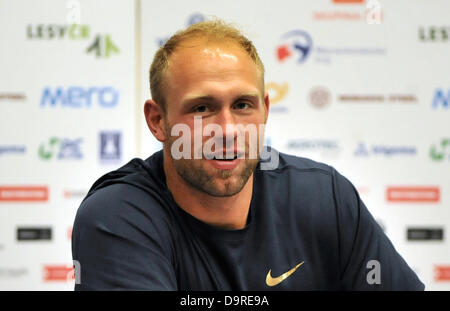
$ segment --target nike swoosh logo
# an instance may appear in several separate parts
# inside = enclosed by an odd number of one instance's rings
[[[304,262],[305,261],[303,261],[290,270],[275,278],[271,276],[271,268],[269,271],[266,277],[266,284],[269,286],[273,286],[277,285],[283,281],[295,272]]]

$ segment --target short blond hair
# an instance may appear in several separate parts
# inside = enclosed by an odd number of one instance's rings
[[[164,45],[159,48],[155,54],[149,73],[150,87],[152,99],[160,105],[165,113],[166,111],[166,101],[163,93],[164,75],[168,67],[169,59],[173,52],[179,47],[181,42],[193,38],[204,38],[209,41],[215,41],[220,42],[225,39],[229,39],[235,42],[244,49],[255,63],[257,67],[260,71],[264,81],[264,66],[252,42],[242,34],[242,32],[234,26],[221,20],[217,20],[205,21],[194,24],[183,30],[179,31],[169,38]]]

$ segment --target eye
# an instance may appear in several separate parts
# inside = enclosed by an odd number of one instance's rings
[[[205,105],[199,105],[195,107],[194,106],[193,112],[198,113],[202,113],[207,111],[207,106]]]
[[[250,107],[249,103],[245,102],[239,102],[237,103],[236,103],[235,107],[238,109],[242,110],[246,109]]]

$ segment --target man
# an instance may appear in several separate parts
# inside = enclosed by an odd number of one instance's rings
[[[145,160],[134,159],[121,168],[103,176],[94,184],[78,210],[73,231],[73,259],[79,261],[80,283],[74,287],[78,290],[133,289],[166,290],[423,290],[424,286],[398,253],[365,207],[351,183],[331,167],[310,160],[270,151],[271,159],[260,159],[263,126],[268,118],[269,98],[264,89],[264,68],[252,43],[232,27],[220,21],[209,21],[196,24],[170,38],[156,53],[150,71],[151,100],[146,101],[144,111],[149,129],[165,147]]]

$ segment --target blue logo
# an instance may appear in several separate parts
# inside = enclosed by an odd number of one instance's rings
[[[73,139],[65,138],[51,137],[48,142],[42,143],[40,144],[38,152],[40,158],[44,160],[59,159],[57,160],[72,159],[78,160],[83,158],[83,155],[81,149],[82,138]]]
[[[119,97],[119,91],[110,86],[102,87],[91,87],[87,88],[78,86],[74,86],[65,88],[61,87],[52,88],[48,86],[43,89],[40,106],[45,108],[46,106],[53,107],[60,106],[66,108],[90,108],[93,106],[97,106],[101,108],[112,108],[118,105]]]
[[[450,89],[447,90],[447,92],[446,94],[444,89],[438,88],[437,90],[436,88],[434,95],[432,105],[433,108],[436,109],[440,107],[448,109],[449,107],[450,109]]]
[[[365,157],[369,156],[369,152],[365,144],[363,143],[359,143],[357,148],[355,152],[354,153],[355,156],[364,157]]]
[[[205,21],[206,19],[204,15],[200,13],[195,13],[191,15],[188,18],[187,22],[186,27],[188,27],[199,22]],[[167,37],[159,38],[156,40],[159,47],[160,47],[164,45],[170,37],[171,36],[165,36]]]
[[[206,19],[203,14],[199,13],[195,13],[188,17],[188,20],[187,25],[189,26],[206,20]]]
[[[2,156],[6,154],[23,154],[26,152],[26,148],[25,145],[0,145],[0,156]]]
[[[281,62],[291,58],[295,59],[297,63],[304,63],[311,52],[313,44],[312,38],[306,31],[300,30],[293,30],[283,35],[282,38],[283,43],[277,47],[277,59]]]
[[[355,151],[354,152],[354,156],[359,157],[367,157],[371,155],[376,156],[380,155],[383,156],[413,156],[417,154],[417,148],[413,146],[392,146],[378,145],[374,145],[368,148],[365,143],[359,143]]]
[[[122,146],[121,139],[122,137],[120,132],[116,131],[104,131],[100,133],[100,145],[99,143],[100,149],[99,154],[101,162],[113,162],[115,163],[121,161],[121,150]]]

